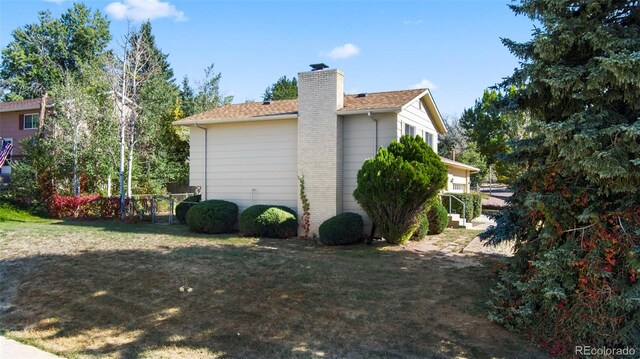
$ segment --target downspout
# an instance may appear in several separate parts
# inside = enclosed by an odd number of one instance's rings
[[[208,129],[205,127],[200,126],[198,123],[194,123],[196,127],[204,130],[204,136],[205,134],[204,143],[204,175],[203,196],[202,201],[207,200],[207,186],[208,164]]]
[[[367,115],[370,119],[374,121],[374,137],[373,141],[374,145],[373,157],[375,157],[377,152],[378,146],[377,133],[378,121],[372,115],[371,111],[367,111]],[[372,244],[372,239],[374,238],[376,231],[376,224],[372,222],[372,225],[369,238],[370,238],[367,242],[367,244]]]
[[[370,119],[374,121],[374,141],[373,139],[374,147],[374,157],[377,152],[378,146],[377,133],[378,121],[372,115],[371,111],[370,110],[367,114],[367,115]]]

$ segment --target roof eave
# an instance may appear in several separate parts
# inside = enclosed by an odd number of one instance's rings
[[[180,126],[191,126],[208,124],[229,123],[245,122],[266,121],[276,120],[293,119],[297,119],[298,117],[297,112],[292,114],[270,115],[250,117],[240,118],[225,118],[191,119],[184,119],[173,122],[173,125]]]
[[[446,166],[450,166],[456,168],[458,168],[470,171],[472,173],[476,173],[481,171],[477,168],[469,165],[452,160],[441,156],[440,157],[442,161]]]
[[[0,113],[13,112],[23,111],[32,110],[38,110],[40,109],[40,105],[36,105],[34,106],[27,106],[16,108],[0,109]],[[46,108],[50,108],[52,107],[51,105],[47,105]]]
[[[402,107],[388,107],[386,108],[375,108],[369,109],[347,110],[337,110],[336,113],[338,115],[355,115],[359,114],[378,113],[399,113],[402,109]]]
[[[433,98],[429,89],[425,89],[425,90],[412,100],[408,102],[402,106],[402,111],[409,106],[416,100],[419,99],[423,100],[426,107],[427,112],[432,120],[436,129],[439,134],[443,134],[447,132],[446,126],[437,106]]]

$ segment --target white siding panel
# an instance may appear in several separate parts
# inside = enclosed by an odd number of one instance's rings
[[[193,126],[190,129],[190,136],[189,140],[190,144],[190,160],[189,164],[190,168],[189,181],[190,186],[198,186],[202,188],[204,181],[204,130]]]
[[[343,168],[342,203],[344,212],[354,212],[362,215],[365,223],[365,233],[369,234],[372,222],[353,197],[353,192],[357,185],[357,173],[361,168],[366,159],[374,157],[377,150],[380,146],[388,146],[392,140],[397,139],[397,116],[393,113],[389,114],[374,114],[373,116],[377,121],[377,131],[376,128],[376,122],[366,115],[359,115],[343,116]],[[375,136],[377,133],[377,141]]]
[[[297,120],[279,120],[274,121],[216,124],[208,126],[208,156],[207,199],[222,199],[236,203],[241,211],[254,204],[270,204],[285,205],[297,211],[298,186],[297,177]],[[192,154],[191,161],[192,174],[200,176],[198,180],[203,181],[203,157]],[[193,141],[191,146],[204,149],[204,139]],[[196,182],[192,178],[191,183]]]
[[[423,134],[426,132],[431,133],[434,137],[433,149],[437,154],[437,131],[431,119],[426,111],[424,106],[421,106],[421,100],[418,99],[405,108],[405,109],[398,114],[398,124],[399,128],[398,130],[400,134],[404,134],[404,124],[408,124],[416,128],[416,134],[417,134],[424,138],[427,137]]]

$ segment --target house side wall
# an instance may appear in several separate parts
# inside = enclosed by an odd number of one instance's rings
[[[37,133],[37,129],[33,129],[19,130],[19,116],[25,114],[36,114],[40,111],[36,109],[37,110],[33,110],[14,112],[8,112],[0,113],[0,137],[5,138],[12,138],[14,146],[13,156],[22,154],[19,142],[23,139],[34,135]]]
[[[398,114],[398,121],[397,134],[398,138],[404,134],[404,123],[408,124],[416,128],[416,134],[421,136],[423,139],[426,138],[425,133],[431,133],[433,137],[433,149],[436,154],[438,150],[437,141],[437,131],[432,121],[420,99],[413,101],[413,102]]]
[[[463,169],[450,166],[447,166],[448,174],[448,178],[446,191],[453,193],[468,193],[470,190],[469,175],[470,175],[468,170]]]
[[[343,73],[337,70],[320,70],[322,71],[303,72],[298,74],[299,93],[298,102],[298,175],[304,175],[305,181],[306,194],[310,204],[310,232],[317,235],[320,224],[329,218],[342,212],[342,163],[342,147],[339,140],[342,136],[342,126],[341,121],[336,114],[336,110],[343,107],[344,94]]]
[[[22,149],[19,142],[24,139],[32,136],[37,133],[37,129],[20,129],[19,119],[20,121],[20,115],[26,114],[39,113],[38,109],[33,110],[10,112],[6,112],[0,113],[0,137],[10,139],[12,139],[13,149],[11,155],[11,160],[19,160],[22,155]],[[0,170],[0,175],[7,176],[11,173],[11,168],[8,160]]]
[[[297,176],[297,120],[278,120],[276,121],[266,121],[207,125],[208,141],[208,152],[206,198],[226,200],[237,204],[241,212],[248,207],[255,204],[264,204],[283,205],[297,210],[298,187]],[[204,130],[192,126],[191,132],[190,185],[200,186],[204,192]]]
[[[392,140],[396,140],[396,128],[397,118],[396,114],[377,114],[373,115],[376,121],[366,115],[357,115],[343,116],[343,124],[344,128],[343,135],[343,176],[342,197],[343,211],[357,213],[363,216],[365,224],[365,233],[369,233],[372,222],[354,198],[353,193],[357,186],[357,174],[366,159],[374,157],[377,150],[380,146],[388,146]]]
[[[189,141],[190,145],[189,174],[189,185],[192,186],[200,187],[201,191],[204,191],[204,172],[205,168],[204,163],[204,135],[205,131],[202,129],[194,126],[190,126],[190,134]]]

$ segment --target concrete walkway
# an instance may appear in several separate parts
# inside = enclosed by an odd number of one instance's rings
[[[26,345],[10,339],[0,336],[0,358],[5,359],[60,359],[60,357],[50,353],[46,352],[34,347]]]

